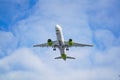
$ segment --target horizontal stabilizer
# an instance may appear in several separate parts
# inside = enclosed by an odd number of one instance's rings
[[[65,58],[70,59],[76,59],[73,57],[68,56]]]
[[[60,57],[55,57],[55,59],[62,59],[61,55]]]
[[[67,56],[66,59],[76,59],[73,57]],[[55,57],[55,59],[62,59],[61,55],[60,57]]]

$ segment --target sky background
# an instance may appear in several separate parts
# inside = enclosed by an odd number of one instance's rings
[[[120,8],[120,0],[0,0],[0,80],[119,80],[120,78]],[[55,29],[55,24],[59,24],[62,27],[64,35],[65,40],[69,40],[71,37],[73,41],[81,43],[94,44],[94,47],[90,48],[89,47],[79,48],[71,48],[67,53],[67,55],[76,57],[76,60],[69,60],[65,61],[61,60],[55,60],[54,58],[60,55],[59,50],[54,52],[51,48],[32,48],[33,44],[37,44],[47,42],[47,38],[48,39],[56,40]]]

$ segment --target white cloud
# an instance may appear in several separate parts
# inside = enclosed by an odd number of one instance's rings
[[[119,69],[118,66],[120,66],[119,62],[118,61],[120,60],[119,57],[120,55],[119,54],[120,50],[119,49],[120,47],[112,47],[110,48],[105,51],[98,51],[100,52],[96,51],[95,55],[94,53],[94,58],[95,64],[98,64],[99,65],[112,67],[118,69]]]
[[[7,43],[8,45],[13,42],[13,38],[14,40],[15,38],[11,32],[8,32],[0,31],[0,37],[1,35],[0,41],[1,47],[7,47]]]
[[[95,0],[95,2],[91,2],[91,4],[87,5],[85,6],[87,6],[85,10],[86,11],[88,15],[87,15],[89,20],[89,24],[92,24],[91,28],[92,27],[94,27],[96,29],[100,29],[100,28],[104,29],[108,29],[114,32],[118,32],[119,28],[120,23],[119,25],[119,18],[120,20],[119,15],[120,11],[119,13],[119,6],[118,8],[119,3],[118,0]]]
[[[48,68],[49,69],[45,68],[49,66],[45,66],[43,62],[41,62],[40,58],[33,53],[30,49],[24,48],[22,49],[16,50],[16,51],[12,53],[13,54],[9,56],[4,58],[5,59],[0,60],[0,69],[2,70],[3,74],[1,74],[0,78],[5,77],[5,75],[7,79],[7,76],[9,80],[10,79],[16,78],[15,80],[20,78],[21,79],[23,78],[25,80],[27,78],[28,80],[29,76],[28,74],[32,75],[31,77],[33,76],[34,79],[36,77],[34,77],[35,75],[36,74],[43,74],[45,76],[51,75],[52,73],[50,69]],[[21,74],[22,74],[22,73],[26,75],[25,76],[23,75],[19,75]],[[32,73],[36,73],[35,74],[34,74]]]
[[[71,3],[67,3],[67,4],[60,1],[50,1],[50,3],[45,1],[39,1],[35,8],[33,9],[36,9],[34,13],[35,14],[33,14],[27,19],[22,21],[17,25],[16,26],[20,25],[20,30],[24,29],[25,27],[26,29],[26,34],[23,35],[30,34],[27,37],[31,38],[28,40],[34,39],[33,41],[39,40],[40,41],[41,39],[46,40],[48,38],[54,37],[52,38],[56,39],[55,38],[54,32],[55,34],[54,30],[53,32],[55,24],[59,24],[61,25],[63,29],[63,33],[65,33],[65,37],[69,37],[65,39],[72,38],[74,34],[74,37],[78,37],[78,33],[80,35],[79,39],[74,38],[77,40],[81,40],[81,42],[91,42],[91,38],[92,34],[87,21],[87,18],[84,12],[82,12],[82,6],[81,6],[77,3],[73,2],[73,4]],[[43,38],[38,37],[38,32],[40,37],[41,36]],[[44,34],[45,36],[41,35]],[[72,31],[72,36],[71,34]],[[81,36],[84,35],[86,36]],[[28,41],[27,39],[26,41]]]
[[[0,52],[1,57],[3,57],[10,54],[16,47],[17,45],[17,41],[18,41],[16,37],[10,32],[8,32],[0,31],[0,48],[1,54]]]
[[[63,79],[70,80],[80,80],[78,79],[87,80],[96,80],[107,79],[111,80],[118,79],[118,77],[116,77],[118,74],[117,70],[108,67],[104,68],[104,67],[86,69],[78,68],[72,68],[72,64],[67,64],[70,62],[64,62],[64,65],[63,63],[63,61],[57,61],[58,63],[53,62],[54,65],[48,62],[49,63],[44,62],[36,55],[35,54],[31,49],[25,48],[21,48],[23,49],[19,49],[13,52],[12,55],[5,58],[1,60],[0,61],[0,68],[6,72],[0,75],[0,79],[3,80],[7,80],[5,79],[12,80],[24,80],[29,79],[31,80],[36,79],[34,80],[43,79],[48,80],[55,79],[59,80]],[[16,67],[14,66],[19,65],[17,68],[17,69],[15,69]],[[61,64],[62,62],[63,66],[63,68]],[[67,65],[65,66],[64,66],[65,63]],[[60,66],[57,66],[58,65]],[[24,68],[26,69],[23,69]]]
[[[116,80],[118,79],[119,71],[119,47],[113,46],[113,45],[116,40],[119,45],[119,42],[113,33],[106,28],[106,29],[100,30],[96,30],[95,35],[97,39],[97,41],[100,41],[108,48],[104,50],[106,51],[101,51],[96,48],[96,46],[92,48],[86,48],[74,49],[76,48],[71,49],[68,53],[69,56],[72,56],[78,58],[75,60],[67,60],[66,62],[62,60],[54,60],[53,58],[57,56],[59,56],[59,51],[55,52],[51,50],[42,51],[42,49],[36,48],[37,49],[27,48],[17,49],[8,56],[3,58],[4,59],[0,59],[0,80],[28,80],[26,79],[33,80],[81,80]],[[8,32],[1,32],[0,35],[2,35],[2,39],[0,39],[0,44],[5,45],[3,48],[7,48],[5,47],[9,44],[5,44],[8,43],[14,44],[14,39],[18,38],[19,42],[20,42],[20,46],[31,46],[31,48],[34,43],[38,43],[47,42],[48,37],[49,38],[56,39],[54,28],[55,24],[59,24],[62,25],[64,33],[65,33],[65,37],[73,38],[74,41],[79,41],[83,43],[91,43],[92,37],[92,31],[89,26],[88,18],[91,16],[85,12],[89,9],[103,9],[110,6],[109,5],[108,0],[105,1],[107,2],[101,1],[96,1],[92,7],[93,2],[87,0],[87,1],[82,0],[84,1],[71,2],[67,1],[65,2],[53,0],[53,1],[48,2],[44,1],[39,1],[37,5],[35,7],[33,11],[36,11],[30,17],[15,24],[12,31],[16,36],[15,38],[12,33]],[[107,14],[103,12],[102,15],[98,14],[99,15],[94,15],[95,17],[93,21],[95,20],[96,22],[100,22],[99,20],[97,21],[97,19],[101,20],[101,16],[104,17]],[[107,19],[109,23],[109,19],[105,18],[105,22]],[[3,52],[2,49],[0,52]]]
[[[103,42],[102,43],[106,48],[108,48],[112,47],[117,39],[116,38],[110,30],[104,29],[103,30],[99,30],[95,31],[96,40],[99,42]]]

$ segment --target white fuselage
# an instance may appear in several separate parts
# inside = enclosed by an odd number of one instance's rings
[[[58,46],[59,49],[61,54],[65,54],[64,41],[64,39],[61,27],[58,25],[56,25],[56,32],[57,40],[59,45]]]

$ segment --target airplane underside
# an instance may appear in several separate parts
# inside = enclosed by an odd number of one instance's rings
[[[60,51],[61,56],[57,57],[54,58],[57,59],[64,59],[62,60],[71,59],[76,59],[73,57],[68,56],[64,53],[66,53],[66,51],[68,51],[70,47],[83,47],[88,46],[89,47],[93,47],[93,45],[87,44],[83,44],[74,42],[71,38],[67,41],[64,41],[63,33],[62,32],[62,27],[61,29],[60,25],[56,25],[55,29],[57,40],[53,41],[51,40],[53,39],[48,39],[46,43],[38,44],[32,46],[35,47],[52,47],[53,48],[53,52],[54,50],[55,52],[57,47]]]

